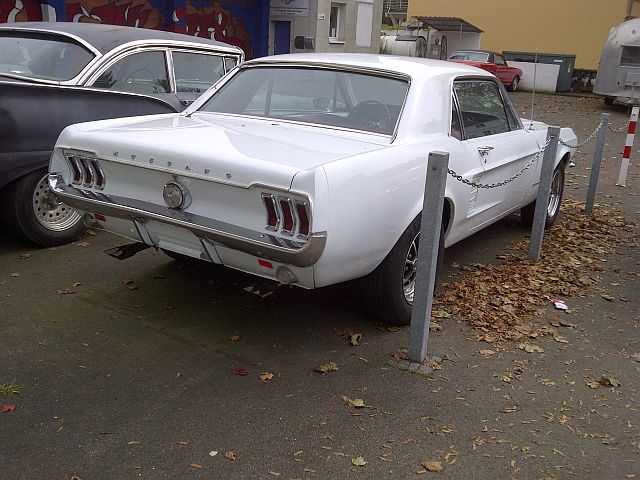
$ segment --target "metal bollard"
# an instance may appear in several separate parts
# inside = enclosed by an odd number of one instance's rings
[[[599,175],[606,137],[610,115],[609,113],[601,113],[600,119],[601,127],[597,137],[592,166],[585,208],[585,212],[590,215],[592,212],[595,200]]]
[[[639,114],[640,108],[639,106],[633,106],[629,122],[628,131],[621,165],[619,175],[619,179],[615,186],[625,186],[627,173],[630,161],[631,153],[634,141],[634,136]]]
[[[548,129],[547,140],[548,144],[544,152],[542,163],[540,181],[538,186],[538,190],[530,243],[528,255],[529,259],[535,262],[539,261],[546,221],[546,217],[557,149],[560,131],[560,128],[556,126],[550,126]]]
[[[449,153],[435,151],[429,153],[419,239],[419,248],[411,322],[410,326],[408,355],[411,362],[420,363],[426,356],[430,322],[439,246],[439,241],[449,158]]]

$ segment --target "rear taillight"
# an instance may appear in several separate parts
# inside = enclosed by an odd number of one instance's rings
[[[296,235],[300,238],[307,238],[311,230],[311,220],[308,203],[300,200],[293,199],[287,196],[279,196],[276,198],[273,194],[267,193],[262,193],[262,198],[266,211],[266,230],[277,231],[285,235],[292,236]]]
[[[262,196],[263,202],[265,206],[267,214],[267,218],[266,227],[269,230],[277,230],[279,226],[280,221],[275,201],[275,197],[272,195],[263,193]]]
[[[105,188],[106,181],[106,177],[98,159],[86,157],[86,156],[74,154],[67,154],[65,157],[69,165],[71,172],[71,183],[77,185],[81,184],[86,187],[92,187],[101,190]]]
[[[299,226],[298,235],[302,237],[307,237],[309,234],[309,230],[310,226],[309,223],[309,219],[307,211],[307,204],[303,202],[295,202],[295,208],[296,212],[299,222]]]
[[[283,221],[282,230],[281,228],[282,233],[289,235],[293,235],[295,227],[295,220],[292,207],[292,203],[290,199],[286,197],[278,197],[278,200],[282,214]]]

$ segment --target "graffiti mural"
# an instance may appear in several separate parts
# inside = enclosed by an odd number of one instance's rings
[[[39,2],[32,0],[0,0],[0,23],[10,22],[33,21],[42,21],[42,14]]]
[[[0,0],[0,22],[40,21],[44,20],[89,23],[99,23],[164,30],[213,39],[240,47],[244,50],[247,58],[251,58],[252,50],[252,38],[246,22],[235,17],[223,4],[228,2],[230,6],[241,5],[246,9],[250,7],[245,0],[230,0],[226,2],[211,0],[65,0]]]

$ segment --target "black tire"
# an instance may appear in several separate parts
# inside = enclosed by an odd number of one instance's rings
[[[417,255],[420,226],[420,216],[411,223],[382,263],[367,277],[366,286],[370,292],[371,296],[367,301],[367,306],[373,315],[386,323],[397,325],[409,325],[411,320],[412,300],[408,299],[405,293],[405,285],[408,274],[406,269],[410,250],[415,242]],[[436,271],[436,278],[441,270],[444,256],[444,226],[440,232],[438,257]],[[415,282],[415,271],[413,275]]]
[[[510,84],[509,83],[508,89],[510,92],[514,92],[516,91],[520,81],[519,76],[515,76]]]
[[[50,192],[47,181],[47,169],[40,169],[24,176],[9,185],[3,195],[4,205],[1,211],[4,219],[14,231],[26,238],[31,242],[43,247],[50,247],[66,244],[78,238],[85,230],[81,215],[69,206],[59,202]]]
[[[545,229],[551,228],[556,222],[559,216],[562,199],[563,198],[565,174],[564,167],[564,161],[555,169],[552,182],[551,192],[547,208],[547,213],[545,225]],[[520,212],[523,226],[531,228],[533,224],[536,202],[534,201],[522,208]]]

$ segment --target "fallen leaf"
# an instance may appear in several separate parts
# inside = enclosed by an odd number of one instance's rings
[[[483,349],[479,350],[479,353],[486,357],[493,355],[497,352],[494,351],[489,349]]]
[[[198,469],[202,469],[204,467],[200,464],[191,464],[191,467]]]
[[[134,280],[130,279],[124,279],[121,281],[122,285],[128,286],[134,284]]]
[[[266,382],[272,380],[274,375],[273,373],[269,372],[265,372],[261,374],[260,375],[259,377],[262,382]]]
[[[588,380],[586,383],[587,386],[592,389],[596,389],[600,387],[601,385],[599,381],[595,380]]]
[[[141,442],[136,440],[133,440],[128,442],[127,441],[127,445],[134,445],[141,444]]]
[[[30,253],[22,253],[24,254],[20,254],[19,257],[21,259],[27,259],[32,257],[32,254]]]
[[[16,278],[20,276],[20,274],[16,272],[12,273],[11,272],[10,276]]]
[[[189,442],[185,440],[179,440],[175,442],[179,445],[188,445]]]
[[[325,374],[329,372],[333,372],[338,370],[337,364],[334,362],[326,362],[320,364],[315,367],[314,366],[314,371],[316,371]]]
[[[229,337],[230,341],[236,342],[240,340],[241,337],[238,335],[233,335]]]
[[[427,471],[432,472],[438,472],[442,471],[444,467],[440,461],[429,460],[424,462],[423,461],[422,465]]]
[[[208,455],[211,457],[215,457],[218,453],[218,451],[210,451]]]
[[[235,368],[235,367],[230,370],[232,370],[232,374],[238,376],[247,376],[248,374],[248,372],[243,368]]]
[[[278,477],[282,474],[279,472],[277,472],[269,470],[268,473],[273,476],[276,477]]]
[[[621,384],[619,380],[613,377],[607,376],[602,376],[599,381],[600,384],[606,387],[619,387]]]
[[[358,398],[352,399],[345,395],[344,394],[341,398],[341,399],[350,406],[357,408],[361,408],[365,407],[365,404],[363,399]]]
[[[6,404],[0,409],[0,413],[8,413],[14,411],[16,408],[16,404]]]
[[[600,294],[601,297],[606,300],[610,302],[613,302],[615,299],[615,297],[607,294]]]
[[[57,292],[58,294],[63,295],[75,294],[76,292],[77,291],[73,288],[64,288],[62,289],[58,289]]]
[[[542,347],[524,342],[518,344],[518,348],[528,353],[542,353],[545,351]]]
[[[236,460],[237,456],[235,452],[231,451],[229,451],[225,453],[225,458],[228,460],[232,461]]]
[[[76,246],[83,247],[87,247],[91,245],[89,242],[83,241],[75,244]]]
[[[351,459],[351,461],[352,465],[357,466],[363,466],[367,464],[368,463],[362,456],[358,456]]]
[[[569,343],[567,339],[564,337],[560,335],[554,335],[553,337],[554,341],[561,343],[567,344]]]
[[[359,346],[359,342],[362,337],[362,334],[358,332],[354,332],[349,335],[348,340],[349,338],[349,343],[353,346]]]

